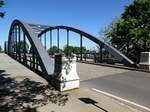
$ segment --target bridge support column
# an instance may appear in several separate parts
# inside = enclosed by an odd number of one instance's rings
[[[7,53],[7,41],[5,41],[4,44],[4,52]]]
[[[56,55],[55,58],[55,67],[54,74],[52,80],[52,84],[55,86],[61,91],[71,90],[72,89],[79,88],[79,77],[76,71],[76,57],[75,55],[71,57],[68,58],[64,57],[60,56],[62,55]]]
[[[141,54],[140,61],[139,66],[140,64],[140,68],[148,70],[150,70],[150,52],[142,52]]]

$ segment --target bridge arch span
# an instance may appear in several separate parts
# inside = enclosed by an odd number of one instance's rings
[[[28,24],[22,21],[18,20],[14,20],[11,25],[9,32],[8,41],[8,54],[12,57],[19,61],[20,62],[33,70],[41,73],[43,77],[48,78],[48,75],[52,75],[53,74],[53,70],[51,69],[53,65],[51,64],[52,62],[52,60],[50,59],[48,54],[44,48],[41,42],[39,41],[38,36]],[[25,52],[23,53],[22,54],[20,50],[19,52],[19,48],[14,48],[14,45],[18,47],[20,47],[19,43],[21,42],[21,30],[22,32],[23,40],[26,43],[25,41],[28,39],[30,43],[32,49],[32,53],[30,53],[30,56]],[[30,60],[28,59],[28,55],[30,59]],[[33,61],[28,63],[28,62],[29,61]],[[25,49],[25,46],[24,47]]]
[[[125,64],[125,65],[130,66],[134,65],[134,62],[124,55],[119,51],[110,45],[106,43],[92,35],[83,31],[72,27],[66,26],[49,26],[49,27],[45,29],[38,34],[38,37],[42,37],[40,36],[49,31],[50,31],[58,29],[63,29],[65,30],[74,32],[78,34],[87,38],[95,43],[100,46],[103,46],[106,50],[120,61]]]
[[[90,35],[90,34],[78,29],[72,27],[66,26],[54,26],[35,24],[28,23],[18,20],[14,20],[11,25],[9,32],[8,41],[8,52],[7,50],[8,55],[9,55],[14,58],[21,63],[25,65],[31,69],[40,73],[47,79],[54,73],[54,59],[50,57],[47,51],[40,40],[41,36],[49,31],[52,31],[57,29],[59,35],[59,30],[66,30],[67,32],[67,38],[69,38],[69,32],[73,32],[80,35],[80,41],[81,53],[80,57],[82,58],[82,36],[83,36],[93,42],[101,48],[105,48],[110,54],[114,56],[120,61],[125,64],[125,65],[130,66],[134,65],[134,62],[133,62],[128,58],[116,49],[99,39],[94,36]],[[30,51],[27,52],[26,49],[26,42],[28,38],[28,42],[30,45]],[[23,40],[23,48],[21,44],[20,44]],[[67,40],[67,45],[69,45],[68,42]]]

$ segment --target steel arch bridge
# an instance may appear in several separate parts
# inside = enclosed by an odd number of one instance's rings
[[[108,58],[112,58],[111,62],[112,61],[116,61],[123,64],[127,66],[133,66],[134,62],[132,61],[116,49],[108,44],[93,36],[88,33],[85,32],[75,28],[66,26],[54,26],[35,24],[28,23],[18,20],[14,20],[11,25],[8,38],[8,42],[5,42],[5,52],[10,56],[21,63],[29,68],[34,71],[40,73],[42,77],[49,80],[49,77],[53,75],[54,69],[54,53],[53,56],[51,55],[47,52],[47,48],[52,48],[53,46],[53,36],[52,32],[55,30],[56,31],[57,45],[58,52],[63,52],[60,48],[60,30],[66,31],[66,39],[67,41],[66,44],[67,49],[70,45],[69,38],[70,40],[70,32],[73,32],[79,35],[80,45],[80,52],[73,52],[77,55],[78,61],[89,61],[93,60],[94,63],[101,63],[108,62]],[[95,43],[98,47],[98,51],[93,53],[94,52],[85,52],[83,49],[83,38],[89,39],[91,41]],[[69,49],[66,53],[65,51],[66,56],[69,57]],[[47,43],[49,43],[49,47],[47,47]],[[49,32],[49,36],[47,36],[48,31]],[[42,39],[44,40],[42,43]],[[106,60],[107,57],[107,62]]]

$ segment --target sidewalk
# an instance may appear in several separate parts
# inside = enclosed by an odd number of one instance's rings
[[[61,93],[57,91],[52,87],[49,85],[47,85],[47,82],[36,74],[29,70],[25,67],[13,60],[11,58],[4,54],[0,54],[0,103],[0,112],[9,112],[7,111],[14,112],[12,111],[19,112],[23,112],[21,111],[30,112],[140,112],[140,111],[111,98],[103,95],[99,93],[93,91],[85,87],[81,87],[80,89],[77,89]]]
[[[78,90],[74,90],[68,93],[70,94],[69,99],[69,100],[66,104],[66,105],[61,107],[61,106],[56,105],[52,104],[49,104],[46,106],[38,109],[42,112],[47,112],[46,110],[50,109],[49,108],[55,112],[140,112],[140,111],[124,104],[120,102],[110,98],[98,93],[92,91],[86,88],[81,88]]]

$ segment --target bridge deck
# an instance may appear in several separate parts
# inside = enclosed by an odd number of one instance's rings
[[[129,91],[125,87],[126,84],[130,89],[132,88],[143,90],[143,95],[145,96],[145,101],[148,101],[150,97],[149,98],[150,91],[148,87],[150,83],[149,79],[150,77],[150,76],[145,74],[146,73],[133,72],[128,70],[124,70],[112,68],[93,65],[77,63],[77,68],[79,75],[81,79],[81,87],[79,90],[75,90],[70,92],[64,93],[60,93],[51,88],[47,88],[47,86],[41,86],[47,84],[47,82],[36,74],[29,70],[28,69],[9,57],[5,54],[0,54],[0,81],[1,79],[0,86],[0,100],[2,99],[3,101],[0,105],[0,111],[5,111],[2,109],[8,110],[12,108],[16,108],[14,109],[21,108],[22,111],[24,109],[19,105],[18,101],[23,104],[24,108],[28,106],[27,101],[30,103],[34,102],[34,104],[35,108],[31,108],[29,109],[33,109],[37,108],[40,112],[50,111],[51,110],[63,112],[70,112],[71,109],[74,112],[88,111],[93,112],[105,112],[109,111],[114,112],[139,112],[138,110],[134,110],[130,107],[126,105],[123,105],[117,101],[103,95],[95,92],[90,89],[94,88],[106,90],[110,90],[114,92],[117,89],[121,89],[118,87],[124,87],[125,91]],[[80,100],[82,98],[88,98],[93,99],[97,102],[95,107],[95,105],[94,104],[90,105],[86,105],[85,103]],[[45,95],[45,91],[49,91],[50,95],[48,96],[42,96],[44,92],[40,90],[44,90]],[[63,106],[58,106],[59,104],[58,103],[64,104],[66,102],[67,105],[62,107]],[[127,73],[134,73],[131,76]],[[48,99],[50,103],[48,103],[48,105],[46,99]],[[36,102],[39,102],[43,104],[37,104]],[[47,105],[43,107],[44,103],[45,104],[47,104]],[[144,81],[145,82],[140,82],[140,80]],[[67,96],[68,93],[69,93],[71,95]],[[117,86],[118,83],[121,86]],[[7,95],[5,92],[7,89]],[[67,101],[67,98],[69,98],[69,101]],[[35,107],[38,105],[39,108]],[[39,100],[38,99],[42,98],[43,99]],[[9,100],[7,100],[11,98],[13,99]],[[144,97],[141,96],[141,98],[144,98]],[[137,93],[133,94],[137,95]],[[134,76],[137,75],[138,77]]]
[[[79,75],[81,79],[81,86],[98,89],[98,90],[106,92],[130,101],[134,102],[143,106],[146,107],[150,108],[150,87],[149,89],[150,81],[150,75],[149,73],[136,71],[122,69],[116,68],[106,67],[97,65],[93,65],[89,64],[78,63],[77,67]]]
[[[95,78],[107,76],[115,74],[123,73],[128,71],[130,70],[121,69],[110,67],[96,65],[81,63],[77,63],[77,69],[78,73],[80,76],[80,80],[83,81]]]

